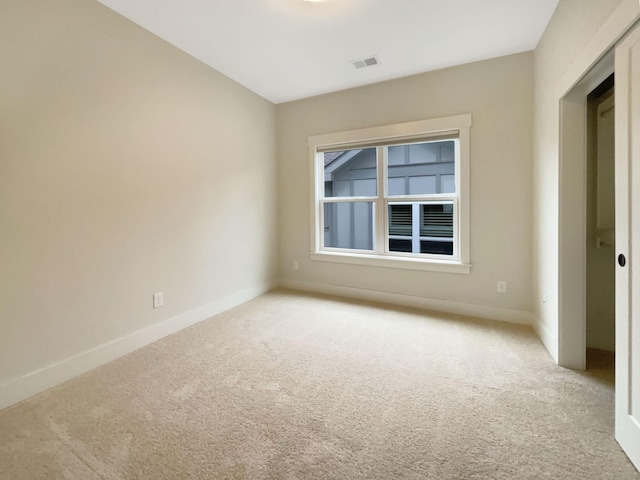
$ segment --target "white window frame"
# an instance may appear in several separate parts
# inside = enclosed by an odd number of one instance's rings
[[[311,260],[385,267],[467,274],[471,271],[470,254],[469,170],[470,128],[472,124],[471,113],[453,116],[319,135],[309,137],[311,210],[310,255]],[[454,256],[438,256],[419,255],[412,253],[389,252],[385,241],[388,229],[387,206],[389,202],[405,203],[407,196],[388,198],[382,170],[387,168],[386,149],[378,145],[397,141],[401,143],[415,139],[416,143],[442,136],[456,136],[455,179],[455,194],[439,194],[438,199],[454,202]],[[335,148],[357,148],[378,146],[378,196],[374,197],[349,197],[349,201],[367,200],[373,202],[375,231],[374,252],[348,249],[322,249],[324,233],[322,200],[337,201],[324,198],[324,172],[323,151]],[[421,201],[420,196],[416,196],[412,201]],[[425,201],[434,201],[432,195]]]

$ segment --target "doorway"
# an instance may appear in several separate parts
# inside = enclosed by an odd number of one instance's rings
[[[586,370],[602,370],[614,378],[615,354],[615,114],[614,75],[612,74],[587,95],[587,137],[586,236]]]
[[[590,94],[600,92],[599,87],[614,74],[614,51],[610,50],[560,101],[560,197],[559,220],[560,225],[559,252],[559,292],[558,363],[565,367],[580,370],[586,369],[587,325],[587,219],[588,213],[587,202],[589,137],[587,128]]]

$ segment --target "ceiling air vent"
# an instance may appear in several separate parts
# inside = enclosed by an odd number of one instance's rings
[[[357,69],[374,66],[379,64],[380,63],[377,56],[373,55],[375,56],[368,57],[363,59],[355,60],[351,62],[355,67]]]

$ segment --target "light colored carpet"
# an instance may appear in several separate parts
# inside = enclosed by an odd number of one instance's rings
[[[401,309],[279,290],[261,297],[154,344],[13,407],[0,411],[0,478],[9,479],[393,479],[640,479],[613,439],[613,390],[611,368],[582,373],[556,367],[530,328],[526,327]]]

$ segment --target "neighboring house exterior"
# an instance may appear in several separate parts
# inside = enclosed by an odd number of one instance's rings
[[[455,175],[456,141],[447,140],[388,146],[388,175],[387,196],[394,200],[389,205],[388,228],[389,251],[453,255],[453,205],[450,201],[440,200],[412,202],[410,196],[455,193]],[[375,147],[324,153],[325,197],[371,197],[377,195],[377,157]],[[324,209],[324,246],[344,249],[373,250],[374,235],[374,201],[327,203]]]

